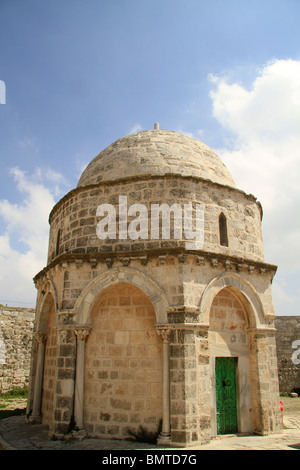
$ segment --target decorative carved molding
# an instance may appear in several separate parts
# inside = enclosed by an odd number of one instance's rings
[[[146,265],[148,260],[146,255],[142,256],[140,256],[139,259],[142,265]]]
[[[219,264],[222,263],[226,270],[236,270],[238,273],[244,269],[251,273],[256,271],[261,275],[270,275],[272,280],[277,270],[277,266],[247,259],[242,259],[238,257],[225,254],[202,251],[190,251],[186,252],[180,247],[162,247],[154,249],[149,249],[147,253],[133,250],[126,252],[126,257],[124,257],[124,252],[118,251],[106,253],[95,252],[91,253],[74,253],[70,252],[61,254],[46,267],[35,276],[34,281],[37,284],[41,279],[45,281],[51,279],[57,268],[68,269],[73,262],[77,267],[81,266],[83,262],[89,262],[92,268],[96,268],[101,263],[105,263],[109,269],[115,263],[120,263],[124,266],[128,266],[132,261],[137,261],[144,266],[152,259],[158,259],[161,265],[167,264],[168,257],[177,258],[180,263],[188,262],[189,259],[192,264],[196,261],[199,266],[204,265],[207,261],[214,269],[219,269]]]
[[[231,267],[231,261],[229,260],[225,260],[224,263],[225,270],[229,270]]]
[[[47,339],[47,334],[42,332],[34,332],[34,336],[36,340],[39,344],[45,343]]]
[[[156,330],[159,336],[161,336],[164,342],[169,342],[170,339],[171,329],[169,326],[160,326],[156,325]]]
[[[87,338],[91,331],[92,327],[88,325],[84,325],[80,326],[76,326],[75,329],[75,333],[78,342],[85,342]]]
[[[98,260],[93,258],[94,259],[90,259],[90,263],[92,268],[96,268],[98,263]]]

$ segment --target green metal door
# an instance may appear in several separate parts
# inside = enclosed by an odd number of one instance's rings
[[[224,434],[233,433],[237,432],[237,414],[236,391],[236,358],[228,357],[216,357],[216,397],[217,419],[217,434]]]

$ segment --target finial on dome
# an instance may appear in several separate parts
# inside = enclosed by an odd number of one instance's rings
[[[154,123],[154,128],[155,130],[159,130],[159,123],[155,122],[157,123]]]

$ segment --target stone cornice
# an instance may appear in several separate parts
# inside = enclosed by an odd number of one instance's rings
[[[177,256],[180,263],[186,263],[188,257],[192,256],[200,266],[208,262],[214,268],[224,271],[238,271],[236,272],[247,271],[250,275],[256,270],[262,275],[270,272],[272,280],[277,270],[277,266],[260,261],[245,259],[235,256],[198,250],[197,251],[187,250],[181,247],[166,247],[149,250],[140,250],[104,252],[82,253],[65,253],[58,256],[34,277],[35,283],[52,269],[59,266],[67,270],[69,265],[75,263],[78,268],[84,263],[90,263],[91,268],[95,269],[98,263],[105,263],[109,269],[117,262],[121,262],[123,266],[127,266],[133,261],[138,261],[144,266],[147,262],[154,258],[159,258],[161,264],[165,264],[168,256]]]

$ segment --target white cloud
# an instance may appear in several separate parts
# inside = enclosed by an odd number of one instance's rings
[[[181,133],[179,134],[185,135],[192,138],[195,138],[194,134],[191,132],[183,130],[180,128],[175,130],[177,131],[175,132]]]
[[[19,144],[20,148],[25,149],[30,148],[31,151],[36,151],[34,152],[39,153],[39,149],[37,145],[37,139],[35,138],[25,137],[23,138],[18,140],[18,146]]]
[[[274,301],[276,304],[288,309],[290,304],[296,301],[299,301],[299,298],[297,298],[297,295],[289,293],[287,289],[288,289],[288,286],[285,280],[278,280],[275,278],[273,282],[272,289],[273,297]]]
[[[129,131],[128,135],[129,134],[130,135],[138,132],[143,131],[143,128],[141,124],[139,123],[135,123]]]
[[[267,261],[279,265],[279,276],[293,271],[296,275],[300,276],[300,249],[299,245],[300,233],[300,186],[299,182],[300,164],[300,61],[292,60],[274,60],[261,68],[249,89],[236,82],[230,82],[230,78],[213,76],[208,77],[214,88],[210,94],[213,104],[213,114],[228,134],[228,141],[225,148],[216,150],[230,171],[236,183],[237,187],[255,195],[262,203],[264,211],[263,228],[265,251]],[[287,285],[284,293],[290,296],[291,301],[295,300]],[[278,298],[283,298],[283,289],[277,285]]]
[[[38,169],[31,176],[18,168],[13,168],[11,172],[18,191],[22,194],[23,200],[21,204],[13,204],[6,200],[0,200],[0,215],[4,227],[0,236],[0,303],[6,303],[17,306],[19,303],[25,306],[30,303],[34,305],[36,293],[32,278],[46,265],[49,229],[48,220],[49,214],[55,202],[55,198],[62,194],[61,188],[66,184],[61,175],[51,170],[44,170]]]

